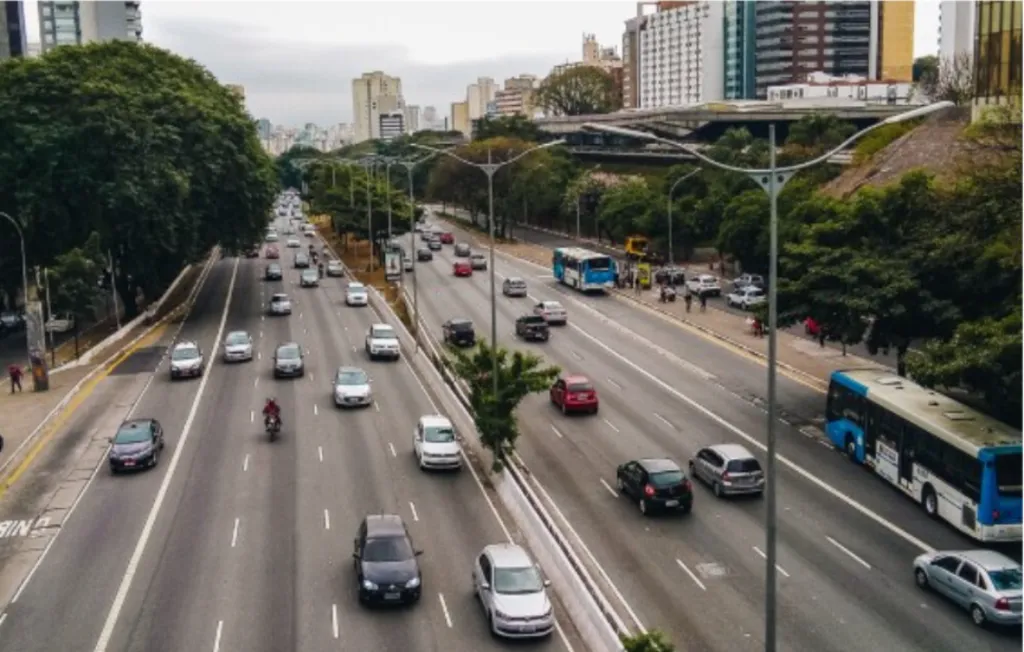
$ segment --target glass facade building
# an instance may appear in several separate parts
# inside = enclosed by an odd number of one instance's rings
[[[742,0],[726,0],[724,10],[724,76],[724,95],[726,100],[747,99],[755,99],[756,63],[756,16],[753,4]]]
[[[976,6],[976,26],[974,71],[975,93],[974,105],[977,109],[983,111],[985,106],[1004,104],[1011,102],[1020,103],[1022,90],[1022,3],[1014,0],[997,1],[977,1]]]

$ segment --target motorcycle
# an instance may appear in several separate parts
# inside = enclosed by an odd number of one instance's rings
[[[266,422],[266,431],[271,441],[275,440],[280,432],[281,426],[280,418],[276,416],[269,416]]]
[[[660,293],[659,299],[661,303],[670,302],[674,302],[676,299],[676,291],[672,288],[663,286]]]

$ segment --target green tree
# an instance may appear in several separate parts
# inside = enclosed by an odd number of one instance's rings
[[[494,455],[493,468],[497,471],[502,468],[507,455],[513,451],[519,432],[514,413],[517,406],[527,395],[548,389],[560,372],[559,368],[542,366],[543,360],[538,356],[519,351],[511,352],[499,346],[496,351],[485,341],[481,341],[471,352],[452,350],[454,373],[469,385],[471,407],[475,423],[480,433],[481,441]],[[493,369],[496,354],[498,365],[498,395],[493,392]]]
[[[541,140],[542,133],[533,120],[523,115],[516,115],[512,116],[485,117],[475,122],[474,139],[485,140],[492,138],[511,138],[529,142],[537,142]]]
[[[934,55],[926,55],[915,59],[913,63],[912,72],[912,81],[918,83],[929,77],[937,76],[939,63],[938,57]]]
[[[117,273],[114,282],[130,317],[135,313],[137,291],[152,301],[176,277],[183,265],[201,259],[214,244],[235,252],[260,240],[279,184],[273,164],[261,147],[254,125],[233,94],[198,64],[150,45],[114,41],[57,49],[43,57],[10,59],[0,63],[0,206],[24,223],[30,263],[45,265],[72,248],[82,246],[93,232],[99,234],[102,250],[112,252]]]
[[[100,236],[93,232],[81,248],[76,247],[56,257],[53,267],[48,270],[49,281],[52,291],[51,302],[55,313],[67,313],[73,316],[75,325],[74,330],[76,359],[78,355],[78,339],[79,327],[83,320],[94,317],[96,307],[101,300],[103,292],[98,283],[105,266],[104,256],[100,246]]]
[[[648,184],[644,179],[630,178],[606,190],[601,197],[597,212],[600,229],[614,242],[621,242],[630,235],[644,232],[641,230],[649,225],[648,213],[655,209],[656,198]]]
[[[645,633],[641,633],[634,635],[620,634],[620,638],[625,652],[675,652],[675,646],[670,642],[665,634],[658,630],[650,630]]]
[[[622,101],[621,90],[611,75],[597,67],[589,66],[579,66],[560,73],[552,74],[542,82],[536,93],[538,105],[558,115],[571,116],[608,113],[620,109]]]
[[[943,101],[952,101],[958,106],[963,106],[969,103],[974,96],[974,63],[972,53],[965,51],[955,53],[951,58],[946,56],[939,58],[936,69],[924,71],[918,85],[928,99],[934,102]]]
[[[297,144],[273,160],[277,173],[280,187],[300,189],[304,172],[296,163],[296,159],[307,159],[321,157],[323,153],[312,147]]]

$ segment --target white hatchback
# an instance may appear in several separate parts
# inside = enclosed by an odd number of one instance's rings
[[[366,306],[368,303],[368,292],[366,286],[359,282],[353,282],[348,285],[346,291],[345,302],[347,306]]]
[[[413,450],[421,469],[460,469],[462,465],[461,447],[456,437],[454,429],[451,423],[447,418],[437,415],[428,415],[420,417],[413,435]]]

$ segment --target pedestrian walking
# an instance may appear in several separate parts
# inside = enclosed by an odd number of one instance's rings
[[[699,292],[698,295],[700,307],[700,312],[706,312],[707,300],[707,292]]]
[[[684,300],[686,312],[688,313],[691,311],[692,301],[692,295],[688,289],[686,291],[684,294]]]
[[[22,369],[16,364],[12,364],[8,366],[8,371],[11,387],[11,394],[14,394],[16,389],[19,393],[22,391],[21,380],[23,373]]]

